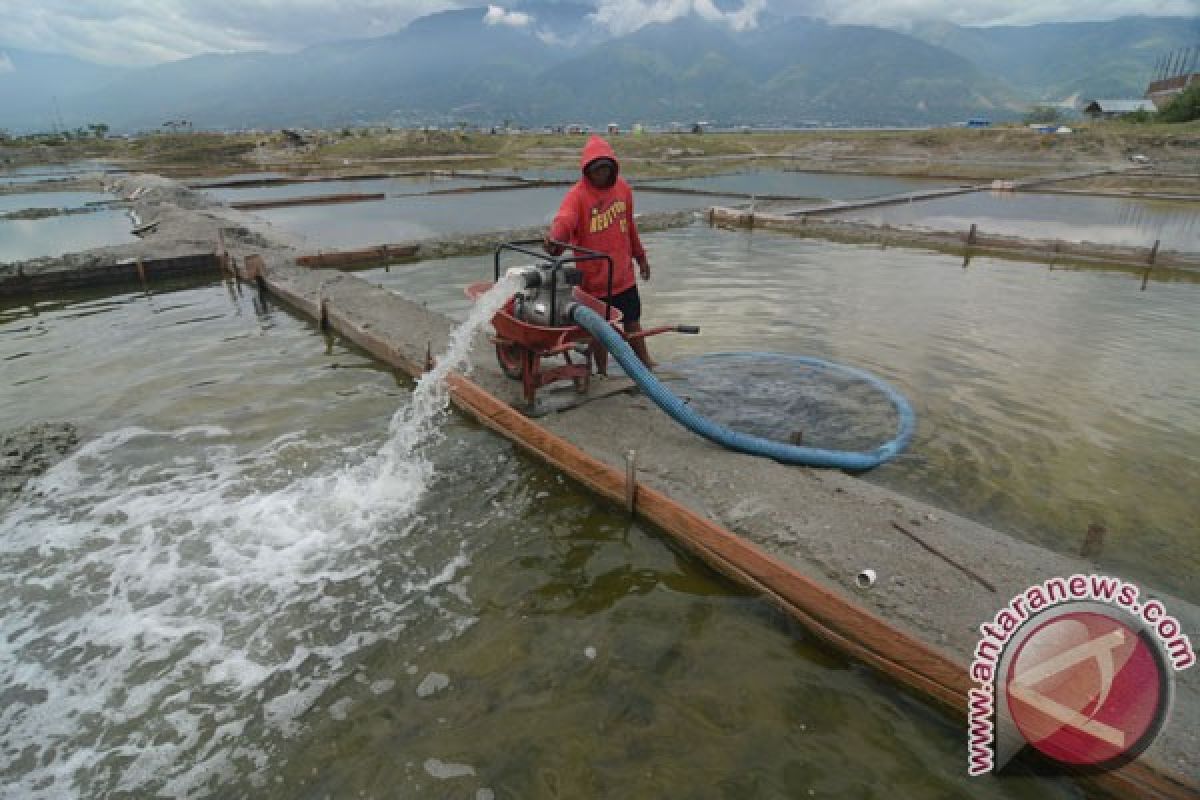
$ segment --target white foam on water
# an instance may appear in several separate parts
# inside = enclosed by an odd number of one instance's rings
[[[30,485],[0,521],[0,779],[15,796],[35,798],[91,797],[117,792],[184,797],[213,796],[234,768],[260,770],[271,762],[262,740],[297,733],[300,720],[326,690],[351,673],[354,654],[385,638],[396,638],[418,614],[431,612],[424,599],[450,585],[470,562],[461,545],[408,536],[420,522],[413,514],[434,474],[426,449],[436,445],[447,402],[444,376],[464,363],[475,335],[515,288],[510,281],[481,298],[470,318],[452,334],[449,348],[392,419],[382,447],[349,447],[300,430],[248,451],[231,431],[210,426],[163,432],[133,426],[99,436]],[[468,627],[472,620],[433,603],[449,637]],[[404,579],[376,581],[385,567]],[[322,466],[333,452],[343,463]]]

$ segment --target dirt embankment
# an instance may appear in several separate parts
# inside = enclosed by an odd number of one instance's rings
[[[1069,134],[1044,134],[1017,125],[978,130],[949,128],[903,131],[814,130],[775,132],[621,134],[611,138],[629,176],[637,178],[704,175],[746,165],[904,176],[923,176],[968,180],[1009,179],[1104,165],[1129,164],[1132,155],[1145,155],[1159,172],[1200,173],[1200,125],[1131,125],[1115,123],[1082,123]],[[330,174],[368,170],[549,167],[575,169],[585,135],[531,133],[499,134],[412,130],[394,131],[345,130],[313,132],[300,143],[282,134],[160,134],[132,140],[89,140],[58,145],[2,146],[0,156],[14,166],[98,159],[133,170],[176,176],[210,176],[273,170],[301,174]]]
[[[79,433],[75,425],[65,422],[44,422],[0,433],[0,506],[4,505],[17,495],[29,480],[42,474],[72,451],[79,443]]]

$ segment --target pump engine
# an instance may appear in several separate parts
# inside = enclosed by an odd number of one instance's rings
[[[562,264],[559,260],[546,260],[533,265],[514,267],[507,270],[506,275],[519,277],[523,286],[513,297],[513,315],[519,320],[535,325],[547,327],[568,327],[575,324],[571,317],[571,308],[575,302],[573,290],[582,283],[583,273],[576,267]]]

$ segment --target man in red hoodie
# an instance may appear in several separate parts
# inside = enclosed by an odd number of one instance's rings
[[[563,249],[558,243],[576,245],[608,254],[613,260],[611,304],[622,312],[625,331],[630,334],[640,332],[641,303],[632,264],[635,259],[639,265],[642,281],[650,280],[650,266],[635,225],[632,192],[627,182],[618,176],[619,166],[612,147],[600,137],[592,136],[583,149],[580,161],[582,176],[566,194],[546,236],[545,249],[552,255],[559,255]],[[594,259],[578,263],[584,277],[582,289],[603,301],[608,293],[608,264]],[[644,338],[636,338],[630,344],[639,358],[649,369],[655,366],[647,351]]]

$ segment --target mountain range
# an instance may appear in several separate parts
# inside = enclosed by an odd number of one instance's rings
[[[532,126],[579,122],[591,125],[707,121],[717,125],[936,125],[970,117],[1013,118],[1031,105],[1141,95],[1159,56],[1200,40],[1200,17],[1129,17],[1108,21],[974,29],[945,23],[915,25],[908,31],[829,23],[813,18],[760,15],[757,26],[736,32],[727,23],[686,16],[614,37],[597,24],[591,6],[529,2],[501,13],[493,6],[434,13],[384,37],[321,44],[293,53],[210,54],[142,68],[102,66],[67,57],[0,48],[0,128],[22,132],[105,122],[115,131],[158,129],[165,120],[187,119],[197,128],[328,127],[362,124],[435,125],[511,123]]]

